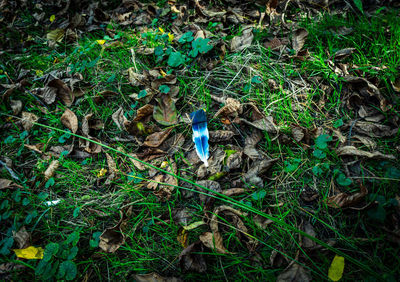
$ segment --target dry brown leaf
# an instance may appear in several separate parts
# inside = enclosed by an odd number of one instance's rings
[[[233,52],[239,52],[250,46],[253,40],[254,36],[252,32],[253,28],[252,26],[248,26],[243,28],[242,35],[238,36],[235,36],[231,41],[230,46],[230,50]]]
[[[180,244],[181,242],[182,247],[186,248],[188,245],[188,231],[181,227],[180,227],[178,231],[177,240]]]
[[[18,100],[10,100],[10,105],[14,115],[18,115],[22,110],[23,105],[22,101]]]
[[[345,146],[338,148],[336,151],[339,156],[355,156],[367,158],[383,159],[390,160],[396,160],[395,156],[390,154],[390,155],[383,154],[378,151],[373,152],[369,152],[358,149],[356,147],[352,146]]]
[[[292,48],[295,50],[296,56],[303,47],[305,43],[306,39],[308,35],[308,31],[302,28],[300,28],[294,32],[292,39]]]
[[[231,188],[223,191],[222,190],[222,194],[223,194],[227,196],[239,195],[245,192],[247,190],[243,188]]]
[[[71,130],[71,132],[75,134],[77,132],[78,128],[78,120],[76,115],[72,111],[67,108],[63,114],[60,119],[63,125],[67,127],[67,128]]]
[[[242,151],[238,151],[234,153],[229,155],[226,159],[226,165],[229,170],[236,169],[240,168],[242,164],[242,159],[243,153]]]
[[[134,274],[132,277],[138,282],[179,282],[183,281],[179,278],[173,277],[163,277],[158,274],[153,272],[154,273],[144,274]]]
[[[353,128],[354,131],[374,138],[395,136],[394,135],[398,133],[398,128],[393,128],[389,126],[380,124],[379,123],[364,121],[356,121]]]
[[[178,121],[178,116],[174,100],[172,99],[170,95],[166,94],[162,94],[161,98],[157,99],[158,103],[158,105],[154,106],[153,113],[153,117],[156,121],[162,125],[166,126],[170,126],[176,124]]]
[[[223,254],[227,254],[229,253],[225,248],[223,245],[223,240],[221,234],[218,232],[210,233],[212,232],[206,232],[199,236],[200,241],[207,247],[214,250],[218,253]]]
[[[232,140],[230,139],[234,136],[234,132],[233,131],[225,130],[216,130],[214,131],[210,131],[209,134],[209,141],[214,142],[218,142]]]
[[[124,112],[121,106],[117,111],[112,114],[112,119],[117,126],[119,130],[125,130],[125,123],[129,122],[128,121],[126,117],[124,116]]]
[[[224,106],[214,115],[214,119],[215,118],[221,115],[224,117],[232,115],[237,115],[237,113],[241,111],[241,105],[239,101],[235,99],[231,98],[227,98],[225,102],[225,106]]]
[[[356,51],[356,48],[345,48],[340,50],[339,50],[335,53],[334,58],[336,61],[340,61],[343,60],[349,56],[355,51]]]
[[[145,141],[144,141],[143,145],[149,147],[159,147],[169,135],[171,132],[173,128],[169,128],[165,130],[160,132],[156,132],[146,137]]]
[[[190,245],[181,252],[179,256],[179,260],[181,267],[183,271],[190,271],[188,270],[196,271],[200,273],[204,273],[207,269],[207,265],[205,261],[204,257],[202,254],[204,251],[203,243],[202,245],[200,242],[196,242]]]
[[[123,232],[126,227],[126,223],[132,213],[132,206],[128,206],[130,207],[124,209],[120,211],[120,219],[118,223],[113,227],[105,229],[99,238],[99,246],[102,250],[106,252],[113,253],[121,247],[125,242],[125,236]]]
[[[136,117],[132,120],[135,121],[140,121],[146,118],[147,117],[152,115],[154,108],[154,106],[150,104],[146,104],[137,110],[137,112]]]
[[[158,172],[153,179],[153,181],[148,182],[147,188],[151,189],[156,190],[154,193],[160,200],[165,201],[169,199],[173,191],[178,184],[178,179],[171,175]],[[160,168],[161,168],[176,175],[177,172],[177,166],[175,162],[170,159],[168,161],[164,161],[160,164]]]
[[[257,161],[254,162],[251,167],[248,171],[243,177],[245,181],[257,186],[262,187],[264,186],[263,183],[262,179],[260,177],[263,173],[267,171],[278,159],[277,158],[275,159],[264,159]]]
[[[185,138],[183,134],[181,133],[179,133],[169,138],[161,144],[160,149],[167,152],[170,155],[172,155],[179,151],[184,143],[185,142]]]
[[[276,281],[279,282],[288,282],[297,281],[306,282],[311,281],[311,278],[306,270],[300,265],[296,263],[294,263],[290,265],[290,267],[283,272],[278,276]]]
[[[49,166],[44,173],[44,180],[46,181],[50,179],[50,178],[54,176],[55,172],[59,166],[60,165],[59,160],[53,160],[50,164]]]
[[[219,183],[215,181],[209,180],[200,180],[202,181],[197,181],[196,184],[200,185],[212,190],[212,191],[221,192],[221,188]],[[203,194],[199,194],[199,198],[201,203],[206,204],[210,201],[211,197]],[[200,191],[208,194],[215,195],[214,193],[207,191],[197,186],[195,186],[196,189]]]
[[[0,190],[5,189],[10,189],[21,188],[23,187],[19,185],[14,183],[13,181],[6,179],[0,179]]]
[[[29,246],[29,242],[30,236],[28,232],[26,230],[25,226],[24,226],[17,232],[13,230],[12,232],[13,234],[13,239],[17,242],[18,246],[19,249],[23,249]]]
[[[135,70],[136,69],[132,67],[128,69],[128,79],[130,83],[134,86],[140,86],[146,84],[147,80],[147,78],[145,75],[137,73]]]
[[[260,130],[265,131],[269,133],[278,133],[278,128],[275,124],[272,117],[270,116],[251,122],[248,121],[244,119],[239,119],[242,121],[247,124],[256,128]]]
[[[303,231],[309,235],[313,237],[317,237],[315,236],[317,235],[313,227],[309,221],[306,221],[303,226]],[[303,247],[306,248],[313,248],[317,245],[314,241],[307,237],[303,237]]]
[[[400,92],[400,77],[397,77],[394,82],[392,80],[391,82],[392,88],[393,86],[394,91],[399,92]]]
[[[67,107],[71,106],[74,101],[75,98],[73,93],[69,87],[61,80],[59,79],[53,79],[46,85],[52,87],[53,87],[57,89],[57,95],[64,103]]]
[[[368,190],[365,186],[361,185],[360,188],[360,192],[354,193],[355,194],[340,193],[336,195],[326,198],[326,202],[329,207],[336,208],[344,208],[351,207],[358,203],[368,194]]]
[[[130,158],[130,159],[136,168],[141,171],[144,171],[146,168],[141,162],[137,161],[138,157],[136,154],[132,153],[129,154],[129,155],[137,159]]]
[[[273,221],[272,220],[259,215],[255,215],[253,218],[254,223],[260,228],[264,230],[269,225],[273,223]]]
[[[39,118],[34,114],[29,112],[22,112],[22,120],[21,120],[24,130],[28,131],[33,127],[34,123],[38,121]]]

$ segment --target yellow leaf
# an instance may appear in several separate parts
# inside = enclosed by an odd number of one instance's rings
[[[164,29],[163,29],[160,27],[158,28],[161,33],[164,33],[165,32]]]
[[[160,72],[163,77],[165,77],[167,74],[161,69],[160,68]]]
[[[102,177],[107,173],[107,169],[103,168],[97,173],[97,177],[99,178]]]
[[[106,41],[107,40],[96,40],[96,42],[100,45],[104,45]]]
[[[204,224],[206,223],[203,221],[198,221],[193,223],[192,223],[186,226],[182,226],[183,228],[183,229],[187,230],[191,230],[198,227],[199,226],[203,225]]]
[[[63,39],[64,35],[64,30],[62,29],[57,29],[53,30],[48,33],[47,34],[47,39],[50,40],[57,42],[59,42]]]
[[[43,77],[43,71],[41,70],[36,70],[35,72],[37,76],[41,77],[42,75]]]
[[[55,14],[51,15],[49,20],[51,21],[49,22],[53,22],[55,19],[55,15],[53,15]]]
[[[333,281],[339,281],[342,277],[343,274],[345,261],[343,257],[336,255],[335,256],[329,268],[328,275],[329,278]]]
[[[188,231],[184,230],[186,229],[180,228],[178,231],[177,241],[181,243],[181,244],[185,249],[188,245]]]
[[[170,33],[168,33],[168,38],[169,42],[172,42],[174,39],[174,35]]]
[[[24,249],[13,249],[13,250],[18,258],[31,259],[42,259],[44,251],[43,248],[39,247],[30,246]]]

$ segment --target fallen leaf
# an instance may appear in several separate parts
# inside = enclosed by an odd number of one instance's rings
[[[60,165],[59,160],[53,160],[50,164],[49,166],[44,173],[44,180],[46,181],[50,179],[50,178],[54,176],[55,172],[59,166]]]
[[[340,61],[343,60],[349,56],[355,51],[356,51],[356,48],[345,48],[340,50],[339,50],[335,53],[334,58],[336,61]]]
[[[29,243],[30,236],[28,232],[26,230],[25,226],[24,226],[17,232],[13,230],[12,232],[13,234],[13,239],[17,242],[19,249],[23,249],[27,247],[28,247]]]
[[[196,228],[202,225],[207,224],[203,221],[199,221],[192,223],[188,225],[182,226],[182,228],[188,231]]]
[[[153,114],[154,119],[159,123],[162,125],[169,126],[176,124],[178,120],[176,107],[174,102],[172,98],[168,95],[164,94],[161,98],[157,99],[158,103],[158,105],[154,107]]]
[[[296,263],[292,263],[290,267],[283,272],[278,276],[276,281],[278,282],[282,282],[297,281],[306,282],[311,281],[311,279],[308,273],[302,266]]]
[[[209,180],[200,180],[202,181],[197,181],[196,184],[203,186],[213,191],[220,192],[221,192],[221,188],[219,183],[215,181]],[[207,195],[201,194],[199,194],[199,196],[200,202],[207,205],[211,198],[212,197]],[[198,190],[205,193],[213,195],[214,193],[207,191],[201,188],[202,187],[195,186],[197,190]]]
[[[53,30],[47,33],[46,37],[49,42],[49,46],[54,46],[55,43],[60,42],[61,42],[64,37],[65,31],[64,29],[59,28],[54,30]]]
[[[233,131],[225,130],[216,130],[214,131],[209,131],[209,141],[214,142],[218,142],[232,140],[230,139],[234,136],[234,132]]]
[[[112,114],[112,119],[117,126],[119,130],[124,130],[125,128],[125,123],[129,121],[127,119],[124,115],[124,112],[122,108],[120,107],[117,111]]]
[[[179,256],[179,260],[181,267],[183,271],[196,271],[200,273],[204,273],[207,269],[207,265],[205,261],[204,256],[201,254],[204,252],[204,248],[202,243],[200,242],[195,242],[187,247],[181,252]]]
[[[392,86],[394,90],[394,91],[399,92],[400,92],[400,77],[397,77],[393,82],[392,80],[390,81]]]
[[[241,111],[241,105],[239,101],[235,99],[231,98],[227,98],[225,102],[225,105],[219,110],[218,110],[214,116],[214,118],[215,118],[221,115],[224,117],[232,115],[237,115],[237,113]]]
[[[336,255],[335,256],[333,259],[328,271],[328,277],[333,281],[338,281],[342,278],[344,269],[345,261],[344,257],[343,257]]]
[[[232,188],[222,191],[222,195],[223,194],[227,196],[230,196],[243,194],[246,190],[247,189],[241,188]]]
[[[218,253],[223,254],[227,254],[229,253],[225,248],[223,245],[223,240],[221,234],[218,232],[213,233],[209,232],[206,232],[199,236],[200,241],[207,247],[214,250]]]
[[[177,240],[180,244],[181,242],[182,247],[186,248],[188,245],[188,231],[185,229],[181,227],[180,229],[179,227],[177,238]]]
[[[154,110],[154,106],[150,104],[147,104],[137,110],[136,117],[132,120],[135,121],[140,121],[144,119],[152,114]]]
[[[337,149],[336,152],[339,156],[355,156],[367,158],[372,159],[381,159],[392,160],[396,160],[395,156],[390,154],[390,155],[383,154],[378,151],[373,152],[369,152],[358,149],[356,147],[352,146],[344,146]]]
[[[44,252],[43,248],[39,247],[29,246],[29,247],[22,249],[13,249],[13,250],[18,258],[31,259],[42,259],[43,257]]]
[[[248,27],[244,27],[242,31],[242,35],[238,36],[235,36],[231,41],[230,48],[232,52],[239,52],[250,46],[253,40],[254,36],[252,32],[253,28],[254,27],[250,26]]]
[[[57,95],[63,102],[67,107],[71,106],[74,101],[75,98],[73,93],[71,90],[62,80],[58,79],[53,79],[46,85],[51,87],[55,87],[53,88],[57,89]]]
[[[380,124],[375,122],[361,121],[356,121],[353,128],[354,131],[368,136],[374,138],[384,137],[388,137],[396,135],[398,131],[398,128],[393,128],[389,126]]]
[[[147,80],[147,77],[144,75],[136,72],[134,68],[132,67],[128,69],[128,79],[130,83],[134,86],[140,86],[145,84]]]
[[[256,128],[260,130],[265,131],[269,133],[278,133],[278,128],[275,124],[272,117],[270,116],[251,122],[248,121],[244,119],[239,119],[242,121],[247,124]]]
[[[156,132],[146,137],[146,138],[143,144],[144,145],[148,147],[159,147],[169,135],[173,128],[169,128],[165,130],[160,132]]]
[[[78,128],[78,120],[76,115],[71,110],[67,109],[66,109],[60,119],[63,125],[67,127],[67,128],[71,130],[71,132],[75,134],[77,132]]]
[[[22,120],[21,120],[24,130],[28,131],[33,127],[34,123],[38,121],[39,119],[35,114],[28,112],[22,112]]]
[[[295,51],[296,56],[303,47],[305,43],[306,39],[308,35],[308,31],[302,28],[300,28],[294,32],[292,39],[292,47]]]
[[[262,187],[265,185],[259,175],[261,175],[269,169],[278,159],[277,158],[275,159],[270,159],[268,160],[264,159],[257,161],[254,162],[251,167],[248,171],[243,177],[244,181],[245,181],[257,186]]]
[[[23,105],[22,101],[18,100],[10,100],[10,105],[14,115],[18,115],[21,112]]]
[[[316,237],[316,233],[313,227],[309,221],[306,221],[303,226],[303,231],[309,235],[313,237]],[[316,246],[316,244],[314,241],[307,237],[303,237],[303,247],[306,248],[312,248]]]
[[[354,193],[355,194],[340,193],[336,195],[326,198],[326,202],[329,207],[336,208],[344,208],[351,207],[360,202],[368,193],[368,191],[365,186],[361,185],[360,188],[360,192]]]
[[[14,183],[13,181],[6,179],[0,179],[0,190],[7,189],[8,189],[22,188],[23,187],[19,185]]]
[[[172,155],[179,151],[182,147],[185,141],[185,138],[183,134],[182,133],[178,133],[164,141],[160,146],[159,148],[164,151],[165,151],[170,155]]]
[[[138,282],[178,282],[182,281],[181,279],[174,277],[163,277],[156,273],[151,273],[147,274],[134,274],[132,277]]]

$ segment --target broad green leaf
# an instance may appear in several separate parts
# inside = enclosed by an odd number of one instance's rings
[[[333,124],[334,129],[335,128],[339,128],[339,127],[343,126],[344,123],[342,119],[340,119],[336,120]]]
[[[79,240],[79,232],[75,231],[69,235],[66,241],[66,244],[72,244],[73,246],[76,245]]]
[[[326,153],[323,151],[319,149],[315,149],[313,152],[314,157],[319,158],[317,159],[322,159],[326,157]]]
[[[257,201],[258,200],[263,199],[266,195],[266,191],[262,190],[261,191],[255,192],[251,195],[252,198]]]
[[[51,260],[53,256],[55,256],[59,250],[59,244],[57,243],[49,243],[45,248],[43,259],[43,260],[47,262]]]
[[[43,274],[48,263],[48,262],[44,260],[40,260],[40,261],[37,265],[35,269],[35,274],[37,275],[41,275]]]
[[[78,251],[79,250],[77,246],[75,246],[71,248],[69,252],[68,257],[68,258],[66,259],[71,260],[77,255]]]
[[[193,41],[194,37],[193,39],[193,32],[189,31],[187,32],[180,37],[178,41],[180,43],[184,43]]]
[[[78,207],[76,207],[73,212],[73,216],[74,218],[78,217],[78,216],[80,212],[80,208]]]
[[[352,182],[352,180],[348,178],[342,173],[341,173],[337,176],[336,180],[339,185],[344,186],[349,186]]]
[[[28,247],[24,249],[13,249],[14,252],[18,258],[31,259],[42,259],[43,257],[43,249],[40,247],[28,246],[30,247]]]
[[[315,141],[315,145],[320,149],[326,149],[328,146],[328,142],[332,141],[332,137],[326,134],[321,134],[323,135],[318,136]]]
[[[253,83],[257,84],[262,83],[262,78],[259,76],[255,76],[251,79],[251,83]]]
[[[159,87],[159,91],[162,93],[167,94],[170,90],[170,88],[166,85],[162,85]]]
[[[177,67],[184,63],[184,56],[179,52],[172,52],[169,56],[168,60],[167,62],[169,66],[173,67]]]
[[[336,255],[335,256],[329,268],[328,273],[328,277],[333,281],[338,281],[342,278],[344,269],[345,261],[344,257],[343,257]]]

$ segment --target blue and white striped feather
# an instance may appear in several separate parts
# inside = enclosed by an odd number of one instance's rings
[[[209,134],[207,126],[206,116],[204,110],[198,110],[198,111],[191,113],[192,124],[193,136],[193,140],[195,144],[196,152],[200,159],[204,163],[206,167],[208,167],[209,149],[208,138],[209,140]]]

